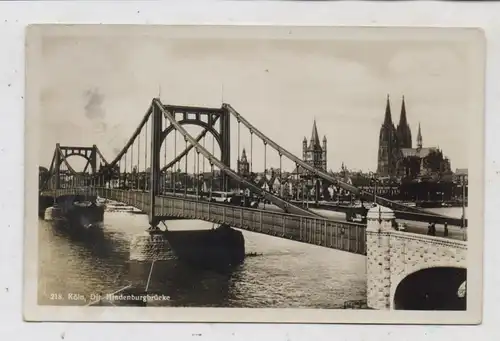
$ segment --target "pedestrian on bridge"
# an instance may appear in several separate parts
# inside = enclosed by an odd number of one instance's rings
[[[428,227],[427,235],[434,236],[436,235],[436,228],[435,223],[433,223],[429,222]]]
[[[436,224],[434,221],[431,225],[431,234],[432,236],[436,236]]]

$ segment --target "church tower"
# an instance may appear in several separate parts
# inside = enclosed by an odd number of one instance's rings
[[[423,144],[421,130],[420,123],[419,123],[417,139],[417,149],[422,149]]]
[[[411,130],[407,121],[404,95],[402,99],[402,104],[399,123],[397,127],[397,136],[400,148],[412,148],[412,137]]]
[[[400,152],[396,129],[392,121],[389,95],[387,95],[385,114],[384,121],[380,129],[377,172],[378,176],[394,176],[397,172],[396,165]]]
[[[241,156],[237,163],[238,163],[238,174],[244,177],[245,177],[249,175],[249,163],[247,157],[245,148],[243,148]]]
[[[307,138],[304,136],[302,143],[303,155],[303,160],[305,161],[307,158],[307,149],[308,151],[307,142]]]
[[[327,141],[325,135],[323,139],[321,144],[317,128],[316,122],[314,119],[311,136],[308,146],[307,140],[304,136],[303,145],[303,160],[311,166],[322,171],[326,171],[327,167],[327,158],[326,153]]]

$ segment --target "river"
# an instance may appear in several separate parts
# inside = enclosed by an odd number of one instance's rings
[[[221,274],[210,271],[201,271],[177,260],[173,255],[167,260],[155,263],[149,284],[149,291],[164,294],[169,300],[158,301],[154,305],[207,307],[302,308],[342,308],[345,301],[366,299],[365,257],[317,246],[246,231],[242,231],[245,239],[246,252],[257,256],[246,258],[244,263],[230,274]],[[44,305],[88,305],[95,295],[114,292],[131,283],[135,287],[146,287],[151,263],[140,263],[129,259],[130,253],[129,248],[131,237],[140,234],[148,227],[147,216],[121,212],[106,212],[102,229],[97,233],[81,235],[70,234],[55,227],[50,222],[39,220],[39,264],[38,303]],[[168,221],[169,230],[209,229],[214,226],[210,223],[194,220]],[[455,208],[446,208],[442,213],[457,215]]]

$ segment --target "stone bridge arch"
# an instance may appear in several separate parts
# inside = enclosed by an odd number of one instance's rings
[[[396,283],[390,283],[393,288],[392,301],[392,308],[396,310],[466,310],[466,295],[462,296],[459,294],[459,290],[467,278],[467,271],[465,267],[442,266],[433,266],[418,270],[409,274],[400,281]]]
[[[370,307],[376,309],[437,310],[465,310],[465,300],[460,300],[457,294],[458,289],[466,280],[466,269],[467,243],[463,241],[399,231],[393,229],[394,215],[393,211],[385,207],[377,206],[369,210],[367,217],[367,302]],[[447,296],[446,305],[442,299]],[[435,281],[440,281],[443,285],[438,285]]]
[[[413,287],[414,294],[409,293],[406,295],[413,295],[426,290],[434,292],[439,291],[441,286],[431,277],[439,278],[443,285],[450,286],[449,290],[441,291],[443,296],[453,291],[454,296],[449,296],[450,301],[454,297],[459,287],[466,279],[466,256],[467,250],[466,243],[462,241],[446,239],[441,237],[420,235],[392,230],[390,239],[391,274],[390,300],[392,309],[403,309],[396,298],[399,289],[409,291],[413,280],[421,283]],[[446,307],[439,308],[439,304],[433,304],[429,298],[426,306],[436,310],[445,309]],[[453,278],[464,278],[453,290],[451,287]],[[430,281],[428,286],[425,285],[425,277]],[[412,308],[405,307],[404,309],[416,310],[416,306]],[[433,276],[428,277],[429,273]]]

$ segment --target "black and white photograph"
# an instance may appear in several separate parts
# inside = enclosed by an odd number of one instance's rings
[[[480,323],[482,301],[483,159],[485,39],[480,30],[468,29],[223,26],[31,25],[26,32],[26,192],[24,316],[29,321],[154,321],[416,323]]]

